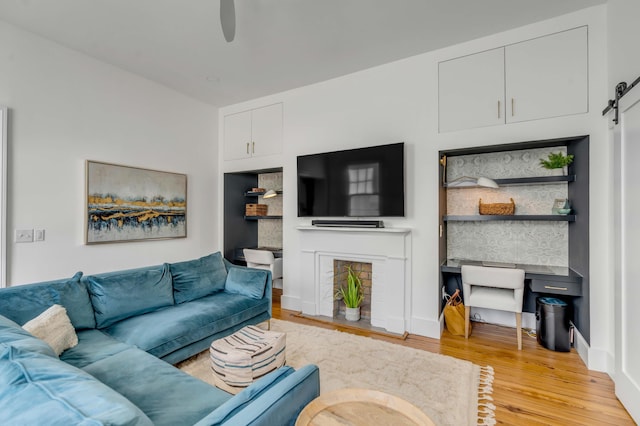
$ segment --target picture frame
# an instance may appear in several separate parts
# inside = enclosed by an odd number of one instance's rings
[[[187,234],[187,175],[183,174],[87,160],[86,164],[85,219],[85,244],[92,244],[185,238]]]

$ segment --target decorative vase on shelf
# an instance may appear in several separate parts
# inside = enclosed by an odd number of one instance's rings
[[[348,321],[359,321],[360,319],[360,307],[352,308],[346,307],[345,310],[345,319]]]

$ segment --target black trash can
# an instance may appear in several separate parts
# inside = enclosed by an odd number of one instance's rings
[[[536,314],[537,342],[548,349],[561,352],[569,352],[570,348],[569,311],[567,303],[555,297],[538,297],[536,303],[537,307]]]

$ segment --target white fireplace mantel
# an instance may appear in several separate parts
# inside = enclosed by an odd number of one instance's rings
[[[301,252],[301,292],[302,312],[309,315],[331,317],[333,313],[333,259],[372,263],[371,326],[384,328],[388,331],[401,334],[407,331],[410,317],[411,295],[411,230],[404,228],[342,228],[301,226],[297,228],[299,233]]]

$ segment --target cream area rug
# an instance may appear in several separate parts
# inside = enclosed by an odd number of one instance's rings
[[[495,425],[494,411],[495,407],[491,402],[493,371],[491,367],[481,367],[470,362],[421,350],[347,333],[280,320],[271,319],[271,330],[286,333],[286,364],[296,368],[309,364],[316,364],[320,371],[320,388],[322,393],[337,389],[351,387],[374,389],[398,396],[412,403],[423,411],[438,425]],[[206,351],[179,364],[178,367],[189,374],[214,385],[208,354]]]

